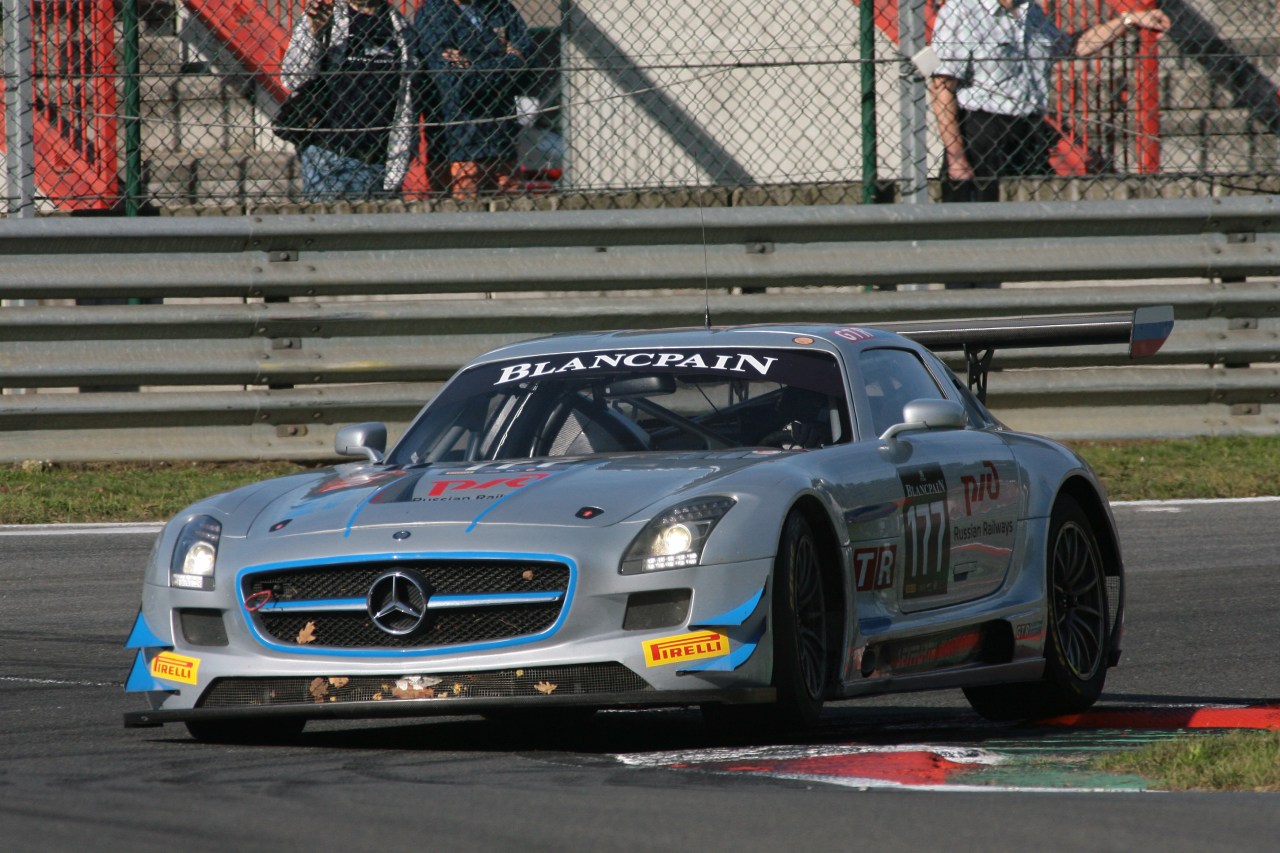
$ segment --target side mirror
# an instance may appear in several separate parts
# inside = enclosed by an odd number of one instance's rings
[[[378,422],[367,422],[340,427],[335,436],[335,452],[341,456],[363,456],[375,464],[383,461],[387,440],[387,430],[385,424]]]
[[[967,427],[968,419],[964,408],[960,403],[945,399],[918,399],[905,404],[903,411],[904,422],[891,426],[880,436],[881,440],[888,440],[903,432],[922,430],[962,428]]]

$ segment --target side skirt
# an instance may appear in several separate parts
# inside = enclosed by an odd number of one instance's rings
[[[1037,680],[1043,672],[1044,658],[1020,653],[1012,624],[1002,618],[976,624],[917,636],[872,643],[860,650],[858,662],[860,677],[844,684],[842,694],[847,697],[875,693],[961,687],[981,684]]]
[[[886,676],[875,679],[867,679],[843,686],[842,698],[889,693],[958,688],[988,684],[1036,681],[1043,675],[1044,659],[1033,659],[1014,663],[979,665],[973,665],[913,675]]]

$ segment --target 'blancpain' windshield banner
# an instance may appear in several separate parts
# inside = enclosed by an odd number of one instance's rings
[[[837,360],[831,353],[815,350],[750,347],[674,347],[666,348],[620,349],[556,353],[477,365],[466,370],[433,401],[434,407],[476,394],[506,393],[524,386],[546,382],[591,383],[607,377],[609,381],[632,376],[664,374],[703,379],[776,383],[843,397],[844,383]]]
[[[779,359],[771,356],[760,356],[744,352],[635,351],[578,355],[561,359],[524,362],[503,366],[494,385],[499,385],[523,379],[558,374],[605,370],[632,369],[680,369],[747,374],[760,378],[767,377],[770,369]]]

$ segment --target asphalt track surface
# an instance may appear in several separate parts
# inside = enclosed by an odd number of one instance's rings
[[[694,711],[607,713],[567,730],[454,717],[413,721],[312,723],[297,745],[273,747],[211,746],[191,741],[181,726],[126,731],[120,714],[142,704],[121,691],[132,655],[121,647],[136,612],[142,567],[155,529],[95,531],[0,529],[0,847],[6,850],[649,850],[1136,851],[1274,850],[1280,827],[1280,794],[1097,792],[1085,784],[1046,794],[1018,781],[990,788],[886,788],[832,776],[775,772],[799,755],[843,762],[869,748],[915,753],[921,744],[947,744],[952,757],[1012,749],[1049,753],[1066,738],[1089,744],[1133,736],[1130,730],[999,726],[980,722],[956,691],[887,697],[832,705],[815,734],[724,757]],[[1190,706],[1257,706],[1280,701],[1280,501],[1117,506],[1129,572],[1129,605],[1124,660],[1109,678],[1101,710],[1184,709]],[[1139,736],[1175,736],[1137,726]]]

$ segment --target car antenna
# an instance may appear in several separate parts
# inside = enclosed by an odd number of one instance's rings
[[[704,319],[704,326],[708,331],[711,327],[711,319],[709,299],[709,268],[705,218],[701,192],[698,192],[699,212],[704,260],[704,302],[705,306]]]

